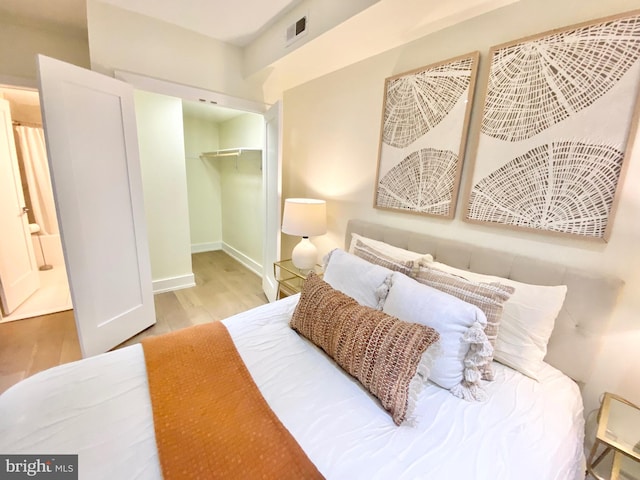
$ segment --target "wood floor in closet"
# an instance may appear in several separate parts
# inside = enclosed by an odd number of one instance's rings
[[[116,348],[138,343],[144,337],[158,335],[193,325],[215,321],[266,303],[267,299],[262,290],[260,278],[227,254],[221,251],[193,254],[192,259],[196,287],[154,295],[157,323]],[[0,324],[0,393],[19,381],[47,368],[80,359],[81,354],[72,310],[53,314]]]

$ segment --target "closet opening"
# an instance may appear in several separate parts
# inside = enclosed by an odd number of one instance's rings
[[[182,100],[191,249],[191,253],[222,250],[258,275],[263,273],[264,204],[263,173],[264,117],[260,114],[198,102]]]
[[[279,257],[280,231],[281,160],[280,153],[280,105],[269,107],[264,104],[127,72],[116,72],[116,77],[134,86],[137,127],[153,281],[154,293],[192,287],[196,284],[191,268],[193,253],[222,250],[262,278],[263,291],[270,301],[274,300],[277,287],[272,266]]]

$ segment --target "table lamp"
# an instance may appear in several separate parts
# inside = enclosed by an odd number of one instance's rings
[[[282,228],[282,232],[290,235],[301,236],[302,240],[297,244],[292,253],[292,261],[295,266],[302,271],[308,271],[314,268],[317,261],[317,249],[309,239],[310,236],[316,236],[325,234],[327,230],[326,219],[326,203],[324,200],[301,198],[291,198],[285,200]]]

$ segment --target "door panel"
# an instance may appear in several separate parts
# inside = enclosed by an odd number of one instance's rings
[[[265,294],[270,302],[276,300],[278,285],[274,277],[273,262],[280,259],[280,223],[281,193],[282,189],[281,182],[282,165],[281,146],[281,105],[279,101],[265,113],[265,149],[263,175],[263,190],[265,197],[265,224],[263,266],[263,280],[262,284]]]
[[[38,56],[41,102],[51,174],[75,316],[83,357],[106,351],[155,323],[149,256],[143,202],[132,87],[126,83],[43,56]]]
[[[13,133],[9,102],[0,98],[0,223],[1,227],[0,242],[0,296],[4,312],[7,316],[40,287],[39,275],[30,232],[26,210]]]

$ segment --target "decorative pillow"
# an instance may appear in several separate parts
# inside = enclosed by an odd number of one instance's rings
[[[398,261],[425,261],[423,262],[433,261],[433,257],[429,254],[424,254],[407,250],[381,241],[375,240],[353,233],[352,234],[352,239],[349,248],[349,253],[354,253],[355,246],[357,241],[371,248],[375,249],[379,253]]]
[[[484,329],[491,346],[495,348],[504,303],[514,293],[514,288],[496,282],[484,283],[473,282],[462,277],[432,268],[427,265],[422,265],[413,277],[419,282],[454,296],[466,302],[473,304],[482,310],[486,317],[487,323]],[[479,367],[483,380],[494,380],[492,366],[493,354],[487,360],[486,364]]]
[[[543,361],[547,351],[547,344],[552,333],[556,318],[562,307],[567,290],[567,286],[544,286],[527,284],[509,279],[462,270],[437,262],[432,262],[428,266],[477,282],[497,282],[515,288],[514,294],[504,303],[502,317],[495,346],[494,359],[538,381],[540,371],[543,367]]]
[[[371,263],[382,266],[391,270],[400,272],[410,276],[414,276],[421,265],[418,260],[401,260],[395,259],[380,252],[374,248],[369,246],[357,239],[352,244],[353,250],[353,254]]]
[[[441,353],[434,361],[429,379],[449,391],[456,396],[468,400],[484,400],[486,396],[480,384],[481,376],[478,368],[487,362],[492,352],[492,348],[484,331],[487,322],[484,313],[477,307],[436,289],[420,283],[398,272],[394,272],[391,287],[382,311],[402,320],[418,323],[432,327],[440,333],[440,343]]]
[[[420,389],[428,377],[434,349],[430,348],[439,340],[439,334],[434,329],[421,325],[405,322],[374,309],[360,305],[353,299],[334,289],[315,274],[310,274],[303,285],[301,296],[290,322],[290,326],[325,351],[338,365],[355,378],[380,401],[383,407],[391,413],[394,422],[399,425],[409,418]]]
[[[324,258],[324,280],[334,288],[355,299],[360,304],[381,310],[388,292],[392,271],[386,268],[372,264],[356,256],[339,249],[334,249]]]

